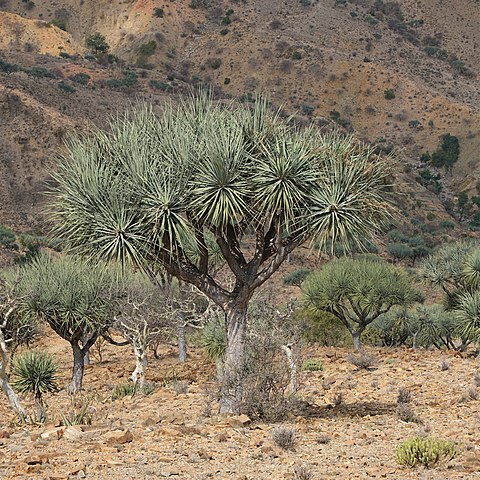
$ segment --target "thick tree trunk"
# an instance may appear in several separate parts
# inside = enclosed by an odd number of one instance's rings
[[[9,383],[8,376],[6,372],[7,366],[7,355],[6,344],[2,329],[0,331],[0,377],[1,387],[6,396],[9,403],[12,408],[17,414],[21,422],[24,422],[26,419],[26,413],[19,401],[18,397],[11,387]]]
[[[240,410],[242,398],[242,386],[245,367],[245,353],[247,314],[247,305],[237,305],[226,309],[227,342],[224,360],[222,376],[220,380],[221,384],[220,413],[229,413],[238,414]]]
[[[80,392],[82,388],[84,371],[85,359],[85,351],[79,346],[78,341],[71,342],[73,353],[73,365],[72,378],[71,383],[68,390],[72,394],[76,394]]]
[[[361,337],[361,335],[364,329],[360,328],[351,332],[353,340],[353,342],[355,350],[359,351],[362,350]]]
[[[133,382],[137,387],[141,389],[144,387],[146,374],[145,372],[148,364],[146,349],[142,347],[134,347],[134,351],[136,360],[136,364],[135,369],[132,374],[131,378]]]
[[[179,318],[178,323],[177,333],[178,343],[178,354],[179,362],[185,363],[187,359],[187,351],[186,334],[186,330],[185,323],[183,318]]]

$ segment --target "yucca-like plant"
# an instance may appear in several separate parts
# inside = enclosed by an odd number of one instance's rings
[[[225,353],[221,411],[239,410],[242,387],[235,379],[245,360],[246,313],[249,302],[255,290],[267,281],[294,249],[310,239],[316,239],[320,244],[342,242],[347,248],[377,233],[391,210],[386,200],[387,164],[368,147],[338,133],[323,134],[313,127],[299,132],[277,112],[272,112],[267,101],[258,98],[252,108],[243,104],[213,102],[210,93],[204,92],[164,106],[162,114],[155,114],[149,106],[144,105],[113,121],[108,132],[97,131],[70,140],[54,174],[56,185],[52,192],[52,217],[56,236],[63,239],[70,250],[96,259],[113,260],[138,266],[152,278],[161,271],[194,285],[225,311],[227,340]],[[229,270],[219,277],[216,261],[209,244],[211,235]]]
[[[383,262],[373,261],[368,259],[356,260],[346,258],[329,262],[319,271],[309,276],[303,284],[303,292],[307,304],[317,310],[331,313],[341,321],[352,335],[355,349],[361,349],[361,335],[367,326],[381,315],[387,313],[393,306],[407,306],[418,300],[419,294],[412,285],[408,277],[400,268]]]
[[[53,356],[44,352],[32,351],[27,351],[21,355],[17,356],[12,365],[12,373],[14,377],[13,386],[19,393],[30,394],[34,396],[37,409],[37,421],[44,421],[46,417],[43,399],[44,394],[53,392],[57,390],[56,376],[57,368]]]
[[[85,356],[98,337],[112,325],[118,298],[122,288],[115,271],[107,269],[105,265],[93,263],[78,257],[55,257],[48,255],[40,255],[29,264],[20,269],[14,291],[18,306],[18,315],[28,319],[44,321],[61,337],[71,344],[73,355],[72,381],[70,387],[71,393],[78,393],[82,387]]]

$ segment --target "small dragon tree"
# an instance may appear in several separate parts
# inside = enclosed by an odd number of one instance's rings
[[[406,306],[410,305],[420,298],[406,274],[399,268],[381,261],[364,259],[360,260],[342,259],[327,263],[320,271],[309,276],[303,285],[304,295],[308,304],[320,311],[325,311],[331,313],[341,321],[352,335],[354,346],[357,350],[362,349],[361,336],[366,327],[381,315],[387,313],[393,306]]]
[[[71,139],[54,173],[56,185],[51,193],[55,235],[65,240],[68,249],[91,258],[136,264],[153,278],[162,270],[184,282],[194,285],[225,312],[227,338],[221,389],[220,412],[237,412],[241,405],[248,303],[254,292],[274,274],[293,250],[313,237],[352,244],[358,238],[376,234],[389,210],[384,191],[388,169],[385,161],[376,156],[371,149],[337,133],[323,134],[313,127],[299,131],[277,113],[271,112],[266,101],[257,100],[253,108],[235,103],[228,105],[213,102],[210,95],[203,93],[181,100],[178,105],[166,104],[162,113],[157,116],[147,105],[135,109],[130,116],[113,121],[108,132],[95,131],[85,137]],[[206,239],[207,232],[212,234],[224,258],[228,274],[217,275],[210,259]],[[187,252],[192,243],[198,254],[196,259]]]
[[[46,322],[58,335],[70,343],[73,354],[73,367],[70,393],[78,393],[81,389],[86,355],[99,336],[108,330],[112,325],[120,291],[119,284],[111,271],[107,270],[104,265],[92,263],[77,257],[65,257],[57,258],[47,255],[40,255],[31,263],[22,268],[14,293],[17,299],[19,313],[22,317]]]

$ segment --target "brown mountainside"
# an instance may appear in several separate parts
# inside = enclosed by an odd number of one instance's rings
[[[463,189],[472,194],[480,177],[478,154],[480,143],[480,30],[480,2],[473,0],[456,0],[454,10],[450,3],[441,0],[393,1],[355,0],[222,1],[216,0],[115,0],[111,1],[37,0],[33,2],[2,0],[0,8],[0,59],[20,65],[22,71],[0,74],[0,169],[5,180],[0,186],[0,222],[27,229],[36,223],[42,185],[48,178],[47,167],[68,131],[85,129],[90,122],[106,125],[107,118],[139,96],[157,104],[166,91],[180,90],[192,82],[212,82],[222,94],[247,98],[255,91],[267,93],[275,104],[284,104],[288,110],[321,124],[333,121],[355,130],[359,137],[397,151],[396,178],[397,190],[405,194],[401,199],[402,208],[421,219],[432,212],[436,221],[449,216],[445,209]],[[435,150],[446,132],[458,137],[462,153],[450,176],[439,170],[443,191],[439,196],[417,183],[420,153]],[[122,65],[103,65],[85,56],[85,38],[97,31],[103,34]],[[105,80],[122,78],[124,68],[132,67],[139,79],[129,87],[111,88]],[[72,82],[70,78],[81,71],[90,75],[87,86]],[[35,76],[27,71],[37,65],[52,73],[52,78]],[[394,98],[387,99],[386,90],[393,90]],[[148,42],[155,42],[152,50],[144,49]]]

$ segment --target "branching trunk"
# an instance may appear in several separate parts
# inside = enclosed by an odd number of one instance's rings
[[[230,307],[226,311],[227,339],[227,344],[224,359],[222,379],[220,379],[221,384],[220,413],[229,413],[238,414],[240,410],[242,398],[242,387],[245,365],[246,328],[247,322],[247,304],[243,305],[237,305]]]

